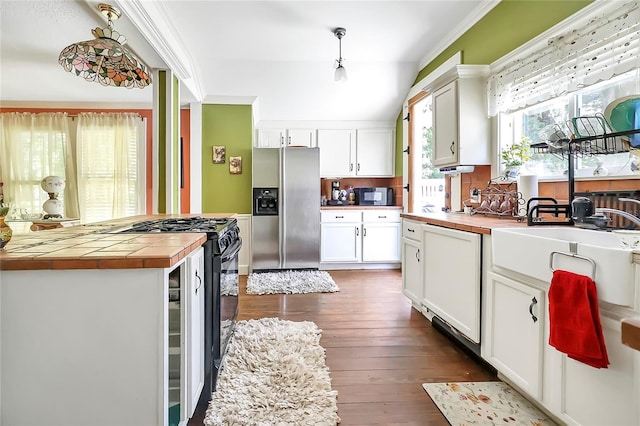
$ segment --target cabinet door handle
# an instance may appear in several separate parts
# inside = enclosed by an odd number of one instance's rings
[[[363,228],[363,237],[366,237],[366,228]]]
[[[199,277],[198,272],[196,269],[195,274],[195,275],[198,280],[198,284],[195,290],[196,295],[197,294],[199,289],[200,288],[202,284],[202,280],[200,276]]]
[[[350,172],[353,171],[353,163],[350,163],[349,170]]]
[[[420,249],[417,249],[416,253],[415,255],[418,262],[420,262]]]
[[[533,310],[534,306],[538,303],[537,299],[534,297],[533,296],[531,304],[529,306],[529,312],[534,323],[537,322],[538,318],[534,315]]]
[[[291,145],[291,136],[288,136],[288,144]]]
[[[450,150],[452,155],[455,154],[454,148],[455,142],[456,141],[452,141],[451,145],[450,146]]]
[[[359,236],[359,227],[356,226],[355,228],[356,234],[356,236]]]
[[[357,171],[360,171],[360,163],[357,163]]]

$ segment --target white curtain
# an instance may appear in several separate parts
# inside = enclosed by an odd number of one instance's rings
[[[146,177],[138,172],[139,125],[143,122],[138,114],[130,113],[80,113],[78,119],[76,152],[77,158],[78,182],[78,195],[80,207],[80,218],[83,223],[93,222],[140,214],[139,205],[138,183]]]
[[[570,22],[562,34],[549,39],[545,46],[521,54],[516,58],[493,72],[488,81],[489,115],[495,115],[500,112],[509,112],[542,102],[589,86],[640,67],[640,2],[603,1],[596,4],[598,8],[587,22],[574,25]]]
[[[2,113],[0,117],[0,180],[4,183],[3,188],[5,203],[10,203],[14,209],[22,209],[30,213],[42,213],[42,205],[49,196],[40,188],[40,182],[44,177],[52,175],[63,177],[66,184],[65,191],[59,198],[63,200],[66,217],[78,217],[78,208],[73,153],[70,141],[67,113]]]

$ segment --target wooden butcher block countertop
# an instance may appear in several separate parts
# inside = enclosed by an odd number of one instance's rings
[[[202,245],[206,240],[206,233],[167,233],[119,234],[110,232],[142,221],[164,219],[174,217],[231,217],[235,214],[193,214],[191,215],[142,215],[89,224],[14,235],[11,240],[0,252],[0,271],[17,270],[82,269],[164,268],[173,266],[190,253]]]
[[[526,221],[519,222],[515,218],[507,217],[490,216],[479,214],[469,215],[462,213],[443,213],[426,213],[422,214],[408,213],[400,214],[404,218],[419,221],[429,224],[439,226],[482,234],[490,234],[492,229],[496,228],[515,227],[527,227]]]

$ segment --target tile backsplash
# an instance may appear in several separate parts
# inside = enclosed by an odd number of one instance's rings
[[[395,201],[394,205],[398,206],[402,206],[402,197],[403,193],[402,182],[402,176],[399,176],[391,178],[357,178],[321,179],[321,195],[327,196],[327,199],[331,199],[331,188],[332,182],[336,180],[340,182],[340,189],[346,189],[350,187],[356,188],[367,187],[389,187],[393,188]]]

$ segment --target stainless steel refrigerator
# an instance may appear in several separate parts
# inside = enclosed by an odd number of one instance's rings
[[[253,148],[252,157],[253,206],[252,225],[252,270],[257,271],[288,269],[318,269],[320,261],[320,195],[319,148],[285,147],[283,148]]]

